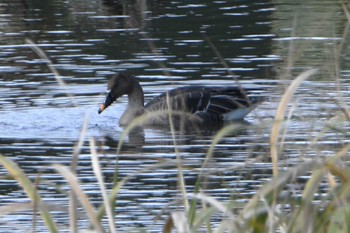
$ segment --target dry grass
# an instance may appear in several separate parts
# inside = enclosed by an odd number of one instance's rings
[[[316,73],[317,69],[311,69],[304,72],[297,77],[290,85],[285,92],[280,101],[276,111],[274,124],[272,128],[270,140],[270,150],[273,166],[273,173],[275,176],[278,175],[278,143],[281,124],[284,120],[284,117],[288,104],[293,96],[296,90],[301,84],[302,82],[311,76]]]

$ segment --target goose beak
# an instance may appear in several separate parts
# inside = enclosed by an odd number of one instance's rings
[[[101,104],[99,110],[98,109],[98,114],[101,114],[104,110],[106,108],[104,104]]]
[[[100,107],[98,111],[98,114],[100,114],[109,106],[116,100],[116,97],[110,92],[109,92],[104,103],[100,105]]]

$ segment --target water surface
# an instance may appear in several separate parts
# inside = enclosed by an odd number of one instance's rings
[[[349,96],[347,59],[348,47],[344,43],[340,57],[336,51],[344,35],[345,19],[340,7],[332,1],[285,2],[280,1],[143,1],[118,3],[111,1],[55,1],[45,2],[37,0],[17,1],[4,0],[0,7],[0,153],[14,160],[33,179],[40,177],[39,189],[44,200],[51,204],[62,231],[68,231],[67,196],[68,187],[60,175],[52,168],[52,164],[70,165],[71,157],[85,118],[88,123],[87,138],[93,137],[99,146],[100,158],[106,182],[110,184],[117,163],[120,177],[136,174],[123,188],[118,195],[116,224],[119,230],[124,232],[142,228],[149,232],[159,232],[170,212],[183,209],[182,204],[173,204],[181,194],[178,189],[178,170],[176,166],[176,156],[181,156],[188,192],[192,192],[194,184],[217,129],[194,132],[176,132],[174,137],[168,129],[144,129],[142,141],[134,137],[121,138],[123,130],[117,123],[128,99],[122,98],[101,115],[97,114],[98,105],[104,100],[107,79],[117,71],[127,71],[134,74],[143,84],[146,100],[165,90],[186,85],[233,85],[238,81],[245,86],[267,87],[266,93],[270,98],[249,115],[243,125],[220,140],[214,150],[213,158],[207,166],[206,173],[208,180],[206,193],[224,202],[231,200],[245,203],[271,176],[271,162],[269,158],[269,137],[275,111],[285,88],[296,75],[309,68],[320,68],[319,74],[302,84],[289,108],[292,112],[287,127],[280,169],[293,166],[309,158],[332,155],[349,140],[347,135],[338,130],[325,130],[328,120],[339,112],[339,103]],[[90,152],[87,140],[79,157],[78,175],[86,192],[97,206],[101,201],[101,195],[91,168]],[[1,166],[1,205],[29,202],[24,192],[14,181],[7,179],[7,171]],[[24,211],[0,217],[1,232],[23,231],[32,227],[32,213]],[[46,63],[33,51],[24,39],[30,39],[45,52],[67,85],[60,86]],[[299,10],[303,4],[313,12],[324,12],[324,14],[307,14]],[[88,224],[82,213],[79,227],[84,230]],[[124,143],[120,154],[116,156],[117,145],[121,139]],[[336,77],[334,61],[339,61],[340,74]],[[47,231],[40,223],[35,231]],[[316,137],[320,138],[318,144],[311,143]],[[157,168],[151,167],[160,163],[165,165]]]

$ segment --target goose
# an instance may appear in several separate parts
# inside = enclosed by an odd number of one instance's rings
[[[144,124],[158,126],[169,125],[169,115],[171,114],[172,118],[175,122],[182,121],[205,125],[213,123],[221,123],[229,121],[237,121],[241,120],[266,98],[262,96],[248,97],[249,92],[262,90],[255,88],[243,88],[239,86],[188,86],[176,88],[165,92],[157,96],[144,105],[144,92],[138,80],[132,75],[128,73],[123,72],[115,74],[109,81],[107,90],[109,91],[103,104],[100,105],[98,112],[100,114],[117,99],[124,95],[128,95],[128,102],[126,108],[119,121],[119,126],[127,126],[136,118],[144,114],[150,114],[146,119]],[[156,113],[153,116],[149,113]],[[156,112],[161,112],[159,115]]]

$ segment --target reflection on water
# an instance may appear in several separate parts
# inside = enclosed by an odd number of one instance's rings
[[[197,132],[178,131],[173,134],[167,129],[136,129],[125,138],[121,138],[123,130],[117,124],[127,100],[122,98],[101,117],[97,113],[97,106],[103,101],[106,83],[110,75],[122,70],[127,70],[138,77],[144,88],[146,101],[164,90],[186,85],[233,85],[237,79],[243,86],[265,86],[271,98],[262,104],[246,118],[248,124],[241,125],[238,131],[231,131],[217,142],[213,151],[213,157],[206,166],[207,188],[206,193],[222,201],[235,200],[243,202],[252,196],[271,176],[271,162],[269,158],[269,135],[274,113],[284,88],[290,80],[280,81],[276,75],[279,71],[277,62],[296,64],[292,68],[296,73],[308,67],[322,67],[320,73],[314,80],[305,82],[296,94],[298,98],[290,105],[293,110],[287,129],[281,166],[286,167],[295,165],[310,157],[332,155],[347,138],[343,130],[331,129],[321,133],[326,127],[329,118],[338,112],[339,95],[338,88],[342,87],[342,95],[348,97],[348,84],[340,78],[341,86],[331,79],[332,68],[328,60],[333,54],[335,45],[342,37],[344,17],[333,12],[341,12],[333,1],[308,1],[308,7],[316,11],[326,8],[333,18],[323,25],[321,19],[313,20],[313,14],[298,13],[298,31],[293,32],[293,20],[298,2],[292,4],[276,1],[112,1],[96,1],[76,0],[72,1],[4,0],[0,5],[0,153],[14,160],[33,179],[40,179],[38,187],[43,198],[48,202],[63,231],[68,231],[67,198],[66,193],[69,189],[61,176],[54,171],[51,164],[60,164],[69,166],[74,145],[78,139],[85,116],[88,120],[88,137],[94,137],[99,145],[100,159],[106,181],[110,185],[117,164],[120,178],[135,175],[123,188],[118,195],[117,212],[117,226],[119,231],[131,231],[135,227],[143,227],[149,232],[159,232],[169,211],[182,209],[182,205],[170,204],[179,197],[176,159],[177,155],[181,157],[188,191],[192,193],[194,184],[215,136],[220,129],[201,129]],[[89,147],[86,142],[79,157],[78,173],[83,188],[96,205],[101,202],[101,195],[92,172]],[[0,227],[2,232],[23,231],[32,227],[32,215],[29,210],[11,215],[0,216]],[[29,201],[15,182],[7,179],[7,172],[1,167],[1,205],[12,203],[24,203]],[[32,40],[47,54],[67,85],[63,87],[59,86],[43,60],[39,58],[24,41],[28,38]],[[306,53],[295,50],[295,62],[288,60],[291,40],[299,48],[305,48]],[[315,137],[319,137],[320,145],[309,144]],[[305,20],[310,30],[299,29]],[[88,223],[82,220],[78,228],[85,229]],[[45,227],[40,223],[35,231],[46,231]],[[122,144],[120,154],[116,156],[119,142]],[[347,72],[345,64],[342,72],[345,80]],[[326,85],[315,81],[321,78],[326,81]],[[73,94],[73,100],[67,97],[67,93]],[[160,221],[153,221],[160,214]],[[157,164],[163,164],[156,168],[151,167]]]

